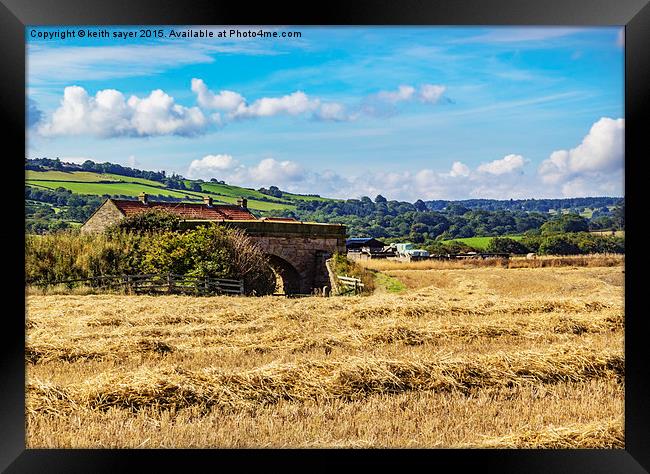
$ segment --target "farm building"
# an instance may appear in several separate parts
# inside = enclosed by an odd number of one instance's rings
[[[177,215],[184,220],[207,220],[214,221],[237,220],[258,220],[247,208],[247,200],[243,198],[238,201],[238,205],[214,205],[211,197],[204,197],[203,204],[197,203],[151,202],[146,193],[141,193],[137,201],[108,198],[81,227],[81,232],[99,232],[127,217],[150,210],[164,210]]]
[[[387,252],[387,248],[383,242],[373,238],[350,238],[346,240],[346,248],[348,257],[352,259],[386,258],[393,255],[393,251]]]
[[[382,249],[385,245],[384,243],[374,238],[365,237],[363,238],[350,238],[346,239],[346,248],[348,251],[353,250],[360,250],[366,247],[371,249],[375,248],[378,249]]]

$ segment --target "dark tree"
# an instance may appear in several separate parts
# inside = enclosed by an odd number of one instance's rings
[[[428,209],[425,203],[420,199],[418,199],[414,204],[415,209],[419,212],[426,212]]]
[[[522,254],[528,253],[529,249],[521,243],[513,239],[505,237],[496,237],[491,239],[487,247],[487,252],[499,253]]]

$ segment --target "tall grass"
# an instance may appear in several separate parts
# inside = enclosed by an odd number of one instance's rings
[[[43,283],[64,280],[90,278],[98,276],[111,274],[134,273],[138,271],[135,255],[139,247],[140,237],[134,234],[126,232],[116,232],[112,234],[81,234],[77,232],[69,231],[40,236],[26,235],[25,262],[26,283]]]

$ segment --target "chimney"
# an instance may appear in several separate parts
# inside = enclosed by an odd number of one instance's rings
[[[204,196],[203,198],[203,202],[206,206],[211,207],[213,206],[213,198],[209,196]]]
[[[237,205],[245,209],[247,209],[247,199],[242,197],[240,197],[237,201]]]
[[[138,199],[141,202],[146,205],[148,204],[148,195],[145,193],[143,192],[139,194]]]

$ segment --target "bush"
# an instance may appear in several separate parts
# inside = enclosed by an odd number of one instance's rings
[[[584,232],[572,235],[573,242],[577,245],[582,253],[624,253],[624,239],[620,237],[596,235]]]
[[[545,223],[541,226],[541,233],[544,234],[562,233],[575,232],[584,232],[588,230],[588,220],[585,218],[575,214],[566,214]]]
[[[525,246],[529,252],[539,253],[539,248],[543,239],[541,236],[533,234],[527,234],[521,239],[520,243]]]
[[[142,232],[165,231],[175,231],[179,229],[181,219],[176,215],[161,209],[153,209],[140,213],[126,217],[113,226],[110,230]]]
[[[559,234],[561,235],[554,235],[543,238],[539,247],[539,253],[543,254],[562,255],[580,254],[580,249],[568,236]]]
[[[487,252],[499,253],[522,254],[528,253],[529,251],[528,247],[517,241],[513,239],[505,237],[493,237],[490,241],[487,247]]]
[[[141,251],[142,271],[149,273],[174,273],[200,277],[243,279],[246,294],[272,294],[275,288],[275,277],[264,254],[240,229],[230,229],[214,224],[209,224],[184,233],[170,232],[154,233],[144,237]]]

